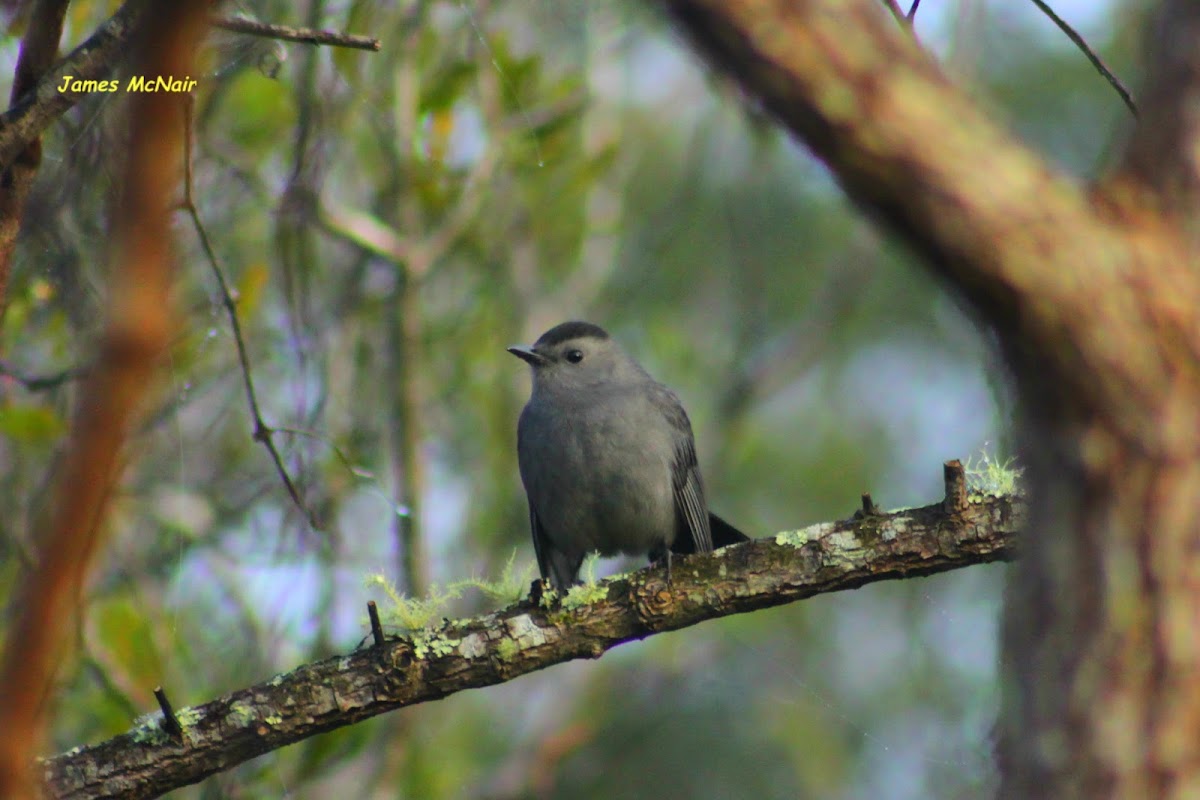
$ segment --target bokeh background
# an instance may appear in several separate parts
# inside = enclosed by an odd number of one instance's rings
[[[712,507],[756,537],[852,514],[865,490],[887,509],[939,500],[942,460],[1010,457],[1011,398],[991,341],[891,238],[848,205],[823,167],[777,131],[727,82],[699,64],[659,16],[632,2],[329,2],[228,4],[225,10],[263,20],[377,35],[381,53],[282,44],[214,30],[208,41],[194,107],[193,195],[224,274],[235,288],[254,381],[288,469],[316,526],[293,503],[252,431],[235,344],[212,270],[186,217],[177,217],[179,326],[147,419],[134,438],[73,657],[63,672],[51,747],[58,751],[118,734],[155,706],[151,690],[161,683],[177,706],[197,703],[357,645],[364,632],[365,577],[379,571],[414,595],[472,576],[497,577],[513,554],[518,571],[534,564],[515,456],[515,420],[528,391],[527,368],[503,351],[570,317],[600,322],[683,399],[692,417]],[[836,594],[624,645],[597,662],[575,663],[385,716],[269,754],[176,795],[180,797],[575,798],[975,798],[992,788],[991,729],[998,705],[997,632],[1005,566],[989,566]],[[48,134],[44,167],[28,207],[3,334],[5,367],[41,377],[87,363],[105,311],[108,205],[123,153],[122,93],[88,96]],[[915,32],[963,86],[1032,146],[1081,179],[1101,171],[1132,119],[1117,95],[1032,2],[960,0],[921,5]],[[32,561],[47,485],[78,388],[71,379],[34,391],[9,373],[0,388],[0,603]],[[1064,0],[1054,5],[1127,82],[1136,86],[1139,4]],[[112,10],[112,3],[72,2],[65,43],[76,45]],[[5,9],[0,89],[7,92],[23,20]],[[470,591],[445,610],[451,616],[489,611],[495,603]],[[602,561],[599,574],[638,564]]]

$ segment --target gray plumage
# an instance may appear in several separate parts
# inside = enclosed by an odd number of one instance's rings
[[[565,322],[544,333],[532,347],[512,346],[508,351],[530,363],[533,379],[532,392],[518,423],[518,454],[520,471],[529,504],[532,533],[541,575],[562,590],[577,581],[582,560],[592,550],[604,555],[647,554],[653,560],[666,559],[669,573],[671,553],[708,552],[717,547],[747,539],[739,531],[708,512],[690,422],[676,394],[655,380],[600,327],[584,322]]]

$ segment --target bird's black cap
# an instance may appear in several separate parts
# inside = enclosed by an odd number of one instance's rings
[[[609,334],[602,328],[594,324],[581,321],[568,321],[560,324],[547,331],[536,341],[534,348],[551,347],[566,341],[579,338],[590,338],[605,340],[610,338]]]

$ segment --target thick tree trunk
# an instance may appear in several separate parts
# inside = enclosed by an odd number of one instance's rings
[[[1003,797],[1200,798],[1200,574],[1197,533],[1200,528],[1200,467],[1195,458],[1170,458],[1098,421],[1078,427],[1078,436],[1062,437],[1060,428],[1035,425],[1041,447],[1029,447],[1031,479],[1038,485],[1023,546],[1027,559],[1010,584],[1004,630],[1004,673],[1008,681],[1000,749]]]

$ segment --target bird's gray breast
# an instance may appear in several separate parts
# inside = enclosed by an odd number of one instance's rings
[[[519,427],[519,457],[521,474],[528,495],[549,539],[558,550],[575,555],[598,549],[602,554],[644,554],[674,540],[676,520],[671,474],[674,446],[671,428],[660,411],[642,393],[605,390],[583,397],[536,393],[522,412]]]

